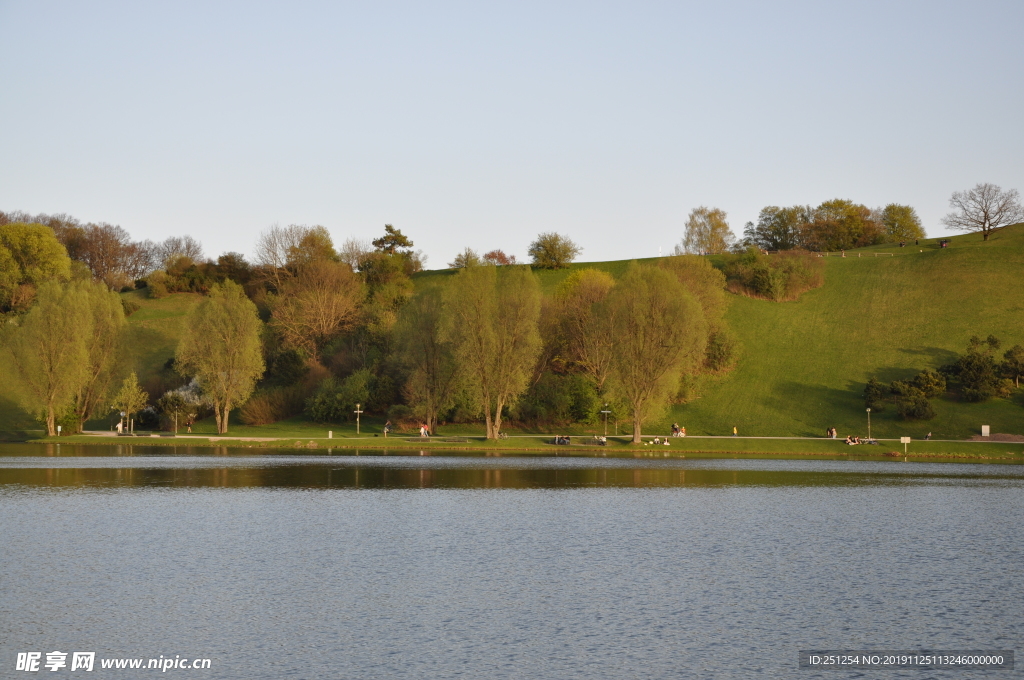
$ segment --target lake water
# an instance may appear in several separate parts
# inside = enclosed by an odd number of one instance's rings
[[[800,671],[799,649],[1024,649],[1024,466],[813,460],[653,459],[265,454],[238,450],[0,445],[0,677],[13,677],[18,652],[95,651],[96,671],[42,671],[48,677],[151,677],[155,672],[99,669],[100,658],[210,658],[209,670],[169,669],[169,676],[204,678],[621,678],[964,677],[963,671]],[[1018,670],[975,672],[970,677],[1020,677]]]

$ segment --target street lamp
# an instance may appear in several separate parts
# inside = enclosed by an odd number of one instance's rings
[[[604,436],[607,437],[607,418],[611,411],[607,409],[608,403],[604,404],[606,410],[599,411],[604,415]]]
[[[870,417],[871,409],[869,406],[867,409],[866,407],[867,416],[868,438],[870,441],[871,437],[871,424]]]

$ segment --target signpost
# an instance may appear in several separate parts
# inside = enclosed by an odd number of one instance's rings
[[[360,434],[360,415],[364,411],[360,410],[362,405],[357,403],[357,407],[354,412],[357,416],[357,435]]]
[[[611,411],[607,409],[608,403],[604,404],[606,410],[599,411],[604,415],[604,436],[607,437],[607,418]]]
[[[900,442],[904,444],[905,450],[905,457],[907,454],[907,446],[911,441],[911,437],[900,437]]]

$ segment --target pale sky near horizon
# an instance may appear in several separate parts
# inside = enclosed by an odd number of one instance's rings
[[[724,208],[736,233],[766,205],[813,204],[841,196],[872,207],[894,202],[915,206],[930,236],[945,235],[940,223],[951,193],[985,181],[1024,191],[1024,58],[1020,38],[1024,1],[981,2],[453,3],[60,2],[0,0],[0,210],[57,213],[122,225],[138,240],[190,233],[211,257],[228,250],[250,254],[257,234],[272,223],[324,224],[336,240],[376,237],[392,222],[428,255],[428,268],[442,267],[464,248],[502,249],[523,259],[529,242],[541,231],[563,232],[583,247],[582,261],[666,255],[680,241],[687,213],[699,204]]]

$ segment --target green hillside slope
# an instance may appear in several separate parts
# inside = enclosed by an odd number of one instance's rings
[[[949,248],[941,249],[933,239],[916,248],[873,247],[827,259],[825,285],[790,303],[773,303],[736,296],[726,317],[745,347],[736,371],[708,388],[702,397],[674,411],[672,417],[686,423],[692,433],[725,434],[735,426],[744,434],[777,435],[821,435],[828,426],[837,426],[840,432],[866,434],[866,416],[862,395],[865,382],[873,376],[886,383],[950,363],[972,335],[995,335],[1007,346],[1024,342],[1024,224],[998,232],[986,243],[979,236],[957,237]],[[994,432],[1024,432],[1024,411],[1019,393],[1015,400],[994,399],[979,405],[940,399],[935,402],[936,419],[913,424],[898,421],[892,408],[871,415],[874,436],[920,436],[931,430],[938,438],[960,438],[979,433],[980,424],[989,424]],[[891,258],[874,254],[895,253]]]

